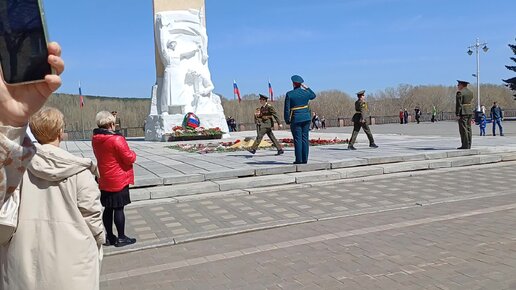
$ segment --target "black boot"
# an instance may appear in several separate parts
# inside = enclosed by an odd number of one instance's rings
[[[248,149],[248,150],[251,154],[255,154],[256,152],[256,150],[254,149]]]
[[[125,237],[119,238],[118,239],[116,245],[115,243],[115,247],[122,247],[128,245],[134,244],[136,241],[136,239],[134,238],[130,238],[126,236]]]
[[[371,148],[378,148],[378,146],[374,143],[372,143],[368,146]]]
[[[117,237],[113,235],[111,236],[107,235],[106,238],[106,242],[102,245],[107,246],[116,246],[116,245],[118,241]]]
[[[284,151],[281,149],[279,149],[276,155],[277,156],[284,154]]]
[[[348,145],[348,150],[356,150],[356,148],[352,145]]]

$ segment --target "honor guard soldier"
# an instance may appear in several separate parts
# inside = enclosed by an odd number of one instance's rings
[[[458,117],[459,131],[462,145],[456,149],[471,149],[472,137],[471,122],[473,111],[471,103],[473,99],[473,92],[466,87],[470,83],[466,81],[457,80],[458,84],[457,86],[458,90],[456,94],[456,116]]]
[[[358,134],[361,128],[363,128],[363,130],[366,134],[369,141],[369,147],[374,148],[378,148],[374,141],[372,134],[366,120],[367,116],[368,107],[365,101],[365,90],[360,91],[356,94],[358,99],[355,103],[355,109],[356,111],[352,118],[352,122],[354,123],[354,126],[351,138],[349,142],[348,149],[351,150],[355,150],[357,149],[353,146],[356,140]]]
[[[279,117],[276,111],[272,105],[267,102],[268,97],[259,93],[259,99],[261,106],[257,108],[254,117],[257,129],[257,136],[255,141],[252,146],[248,151],[253,154],[255,154],[258,147],[261,142],[264,135],[267,134],[271,141],[278,151],[276,155],[280,155],[284,153],[280,144],[275,137],[272,130],[274,124],[274,120],[278,123],[280,128],[282,128],[282,124],[280,122]]]
[[[294,164],[306,164],[308,159],[309,147],[309,132],[311,120],[311,113],[308,105],[309,101],[315,99],[316,95],[310,88],[303,84],[304,82],[303,78],[297,74],[291,77],[294,89],[286,93],[284,108],[284,114],[285,122],[290,125],[294,143],[295,153],[295,160]]]

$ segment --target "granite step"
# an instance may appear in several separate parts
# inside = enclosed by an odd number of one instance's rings
[[[257,189],[275,188],[279,186],[302,184],[343,179],[348,179],[397,173],[477,165],[510,161],[516,160],[516,151],[500,150],[486,148],[470,150],[460,150],[415,154],[403,154],[397,155],[349,158],[325,163],[318,162],[296,165],[283,165],[266,168],[250,168],[177,176],[158,177],[154,176],[139,176],[131,190],[131,200],[139,201],[192,196],[203,194],[212,194],[224,192],[237,191],[246,194]]]

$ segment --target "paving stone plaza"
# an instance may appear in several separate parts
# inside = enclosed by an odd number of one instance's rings
[[[137,152],[136,183],[131,191],[133,202],[126,210],[128,234],[139,239],[135,245],[120,248],[106,247],[101,278],[101,289],[516,289],[516,279],[513,274],[516,264],[516,191],[512,188],[516,162],[516,124],[504,122],[506,137],[474,136],[472,150],[455,150],[460,144],[456,122],[377,125],[371,127],[380,148],[370,149],[364,134],[360,134],[355,151],[348,151],[346,145],[311,147],[309,162],[306,166],[293,166],[293,148],[287,148],[283,156],[275,156],[273,150],[260,150],[254,156],[245,151],[202,154],[180,152],[165,147],[170,144],[129,140],[129,146]],[[311,138],[350,138],[351,127],[312,131]],[[89,142],[70,141],[61,145],[76,155],[93,157]],[[255,136],[253,131],[235,133],[231,139]],[[278,137],[290,137],[289,131],[276,131]]]

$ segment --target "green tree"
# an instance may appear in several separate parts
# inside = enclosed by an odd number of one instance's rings
[[[504,81],[505,82],[507,87],[513,91],[516,92],[516,77],[514,77],[502,81]],[[509,46],[515,55],[516,55],[516,45],[511,44],[507,45]],[[512,66],[506,65],[506,68],[512,71],[516,72],[516,66]],[[511,60],[515,62],[516,62],[516,57],[511,57]],[[512,96],[514,96],[514,99],[516,99],[516,94]]]

